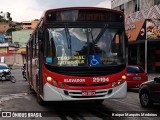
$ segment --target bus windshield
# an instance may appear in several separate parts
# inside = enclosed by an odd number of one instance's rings
[[[125,63],[124,47],[123,38],[124,31],[120,29],[103,27],[101,28],[84,28],[82,27],[74,28],[66,26],[63,28],[47,28],[47,39],[45,45],[45,52],[46,50],[45,57],[45,63],[50,65],[59,66],[95,66],[120,65]]]

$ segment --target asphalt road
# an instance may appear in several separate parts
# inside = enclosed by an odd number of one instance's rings
[[[16,78],[17,79],[16,83],[12,83],[9,81],[0,81],[0,111],[11,112],[12,114],[12,118],[5,117],[1,117],[0,120],[23,120],[45,120],[58,120],[104,120],[108,119],[113,120],[133,120],[131,119],[138,120],[159,120],[159,117],[154,117],[152,116],[160,114],[160,105],[156,103],[153,107],[145,109],[140,106],[138,95],[138,90],[136,89],[132,89],[128,91],[127,96],[125,99],[113,99],[105,100],[103,104],[101,105],[97,105],[92,102],[84,101],[86,102],[50,102],[45,105],[46,106],[41,106],[37,103],[36,98],[36,94],[32,91],[29,90],[28,82],[22,77],[20,69],[14,69],[16,70],[12,70],[12,72]],[[28,113],[35,113],[33,116]],[[18,116],[19,114],[19,117],[15,117]],[[42,116],[42,118],[39,117]],[[38,117],[35,116],[37,115]],[[121,116],[123,117],[118,117]]]

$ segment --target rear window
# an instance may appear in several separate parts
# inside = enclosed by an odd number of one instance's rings
[[[144,72],[143,68],[136,66],[128,66],[127,69],[127,73],[144,73]]]

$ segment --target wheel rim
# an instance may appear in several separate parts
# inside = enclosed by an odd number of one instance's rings
[[[149,101],[149,97],[148,94],[144,93],[141,95],[141,101],[144,106],[146,106],[147,105]]]

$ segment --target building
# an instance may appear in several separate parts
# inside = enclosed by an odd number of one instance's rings
[[[17,46],[18,45],[17,49],[15,50],[16,52],[15,51],[15,56],[14,60],[15,58],[15,63],[18,64],[22,65],[25,61],[26,49],[26,44],[28,41],[30,37],[30,35],[31,35],[33,31],[36,27],[39,22],[39,20],[35,19],[37,20],[29,21],[25,21],[21,23],[22,29],[17,31],[12,32],[12,41],[14,44],[15,42]]]
[[[22,28],[25,29],[35,29],[39,21],[40,20],[36,19],[32,21],[26,21],[22,22]]]
[[[16,50],[15,59],[15,63],[18,64],[23,64],[25,61],[26,45],[26,44],[30,37],[30,34],[32,34],[33,30],[29,29],[28,30],[24,30],[16,31],[12,32],[12,42],[18,44],[19,44],[18,50],[17,48]]]
[[[2,34],[0,34],[0,62],[4,62],[10,65],[12,65],[14,62],[14,57],[15,49],[15,45],[11,43],[8,43],[6,40],[5,36]]]
[[[15,45],[10,43],[1,43],[0,46],[0,61],[5,63],[9,65],[13,65],[13,64],[15,61],[14,57],[15,51]]]
[[[140,65],[144,68],[146,72],[160,72],[160,23],[160,0],[112,0],[111,3],[112,9],[120,10],[124,11],[125,17],[126,30],[126,34],[128,35],[129,46],[128,47],[128,64]]]
[[[31,30],[21,30],[12,32],[12,42],[14,43],[16,43],[14,42],[19,43],[20,47],[26,47],[26,44],[29,38],[30,38],[30,34],[32,34],[33,30],[29,29]]]

